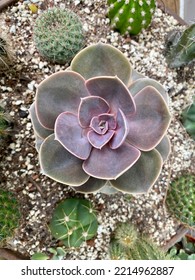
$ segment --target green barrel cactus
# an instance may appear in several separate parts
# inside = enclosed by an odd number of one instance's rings
[[[34,30],[34,39],[35,45],[41,56],[54,63],[64,64],[70,61],[75,55],[84,45],[84,34],[82,24],[80,18],[73,12],[67,9],[52,8],[42,13],[37,19],[35,23]]]
[[[143,236],[139,233],[137,231],[134,226],[128,223],[123,223],[118,226],[116,230],[114,235],[114,239],[111,242],[109,252],[110,259],[115,260],[162,260],[169,259],[169,255],[168,255],[150,239],[147,237]]]
[[[7,238],[12,236],[14,232],[14,230],[18,227],[20,219],[20,214],[18,201],[15,198],[12,193],[4,190],[0,189],[0,243],[1,243]]]
[[[168,65],[171,68],[176,68],[187,65],[189,63],[190,63],[195,60],[195,23],[190,26],[183,31],[185,32],[177,31],[179,30],[174,30],[171,32],[166,40],[166,50],[165,54]]]
[[[190,226],[195,226],[195,175],[191,174],[184,174],[183,176],[179,177],[170,184],[165,201],[168,211],[177,219],[182,223],[187,225]]]
[[[121,33],[121,34],[128,33],[132,35],[136,35],[142,31],[140,30],[147,28],[151,22],[155,9],[156,5],[155,0],[108,0],[109,8],[108,12],[108,16],[111,22],[111,25]]]
[[[191,105],[187,106],[183,112],[182,111],[182,115],[181,120],[186,130],[192,138],[193,139],[195,140],[195,100]]]
[[[94,209],[93,209],[91,204],[88,200],[76,198],[70,198],[63,201],[58,205],[54,211],[52,219],[49,226],[52,235],[58,240],[62,240],[65,246],[72,247],[76,247],[81,246],[82,242],[90,239],[95,236],[96,232],[97,232],[98,224]]]

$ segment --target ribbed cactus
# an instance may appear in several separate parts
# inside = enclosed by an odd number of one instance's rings
[[[9,43],[7,39],[1,35],[0,36],[0,72],[5,71],[7,69],[9,69],[9,67],[13,62],[14,57],[13,52]],[[0,34],[2,34],[2,30],[0,30]]]
[[[3,242],[7,237],[11,237],[14,232],[14,230],[19,224],[20,216],[19,205],[17,201],[14,197],[12,193],[4,190],[0,189],[0,242]]]
[[[69,198],[59,204],[54,211],[52,219],[50,223],[49,227],[53,236],[57,239],[63,241],[64,245],[71,247],[76,247],[80,246],[82,242],[90,239],[96,234],[97,230],[98,224],[94,209],[93,209],[91,204],[88,200],[76,198]]]
[[[182,113],[182,119],[181,119],[184,126],[186,130],[193,139],[195,140],[195,100],[191,105],[187,106],[183,112]]]
[[[82,24],[78,16],[73,12],[67,9],[53,8],[42,13],[37,19],[35,23],[34,30],[34,41],[37,49],[42,56],[52,62],[63,64],[70,61],[75,55],[84,45],[84,36]]]
[[[191,62],[195,59],[195,24],[192,24],[192,25],[185,29],[183,33],[179,31],[175,30],[169,34],[169,35],[166,41],[166,53],[165,53],[168,65],[171,68],[175,68],[183,66]]]
[[[111,21],[111,25],[121,33],[121,34],[128,33],[132,35],[136,35],[143,29],[147,28],[150,23],[151,23],[152,17],[155,10],[156,5],[155,4],[155,0],[108,0],[109,8],[108,13],[108,17],[109,17]]]
[[[169,259],[169,256],[151,240],[147,237],[143,236],[137,232],[137,231],[133,225],[126,223],[122,223],[124,224],[119,225],[116,230],[114,236],[114,240],[111,242],[109,251],[110,259],[114,260],[118,259],[133,260],[162,260]]]
[[[166,200],[165,200],[168,211],[172,214],[182,223],[186,224],[190,226],[195,226],[195,175],[191,174],[186,174],[180,177],[179,177],[171,183],[169,188],[167,192]]]
[[[4,111],[4,109],[2,105],[0,103],[0,145],[2,144],[4,139],[9,135],[11,128],[11,121],[9,117]]]

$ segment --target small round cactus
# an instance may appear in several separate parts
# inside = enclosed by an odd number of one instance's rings
[[[167,192],[166,201],[166,205],[168,209],[169,212],[175,216],[175,218],[179,220],[180,222],[190,226],[195,226],[195,175],[191,174],[186,174],[180,177],[179,177],[171,183],[169,188]]]
[[[98,225],[97,219],[94,211],[91,204],[88,200],[76,198],[69,198],[59,204],[54,211],[52,219],[49,226],[52,235],[58,240],[62,240],[65,246],[72,247],[76,247],[80,246],[82,242],[90,239],[96,234]]]
[[[120,245],[125,248],[129,248],[133,247],[137,239],[137,236],[138,234],[136,230],[131,224],[125,223],[121,223],[117,228],[115,232],[115,238]]]
[[[111,25],[121,33],[121,34],[128,33],[132,35],[136,35],[142,31],[140,30],[147,28],[148,26],[151,22],[153,14],[155,10],[155,0],[108,0],[109,7],[108,16],[109,17],[111,21]]]
[[[12,193],[4,190],[0,189],[0,236],[0,242],[3,242],[6,238],[11,237],[14,231],[17,227],[19,225],[20,215],[19,206],[17,201],[14,197]]]
[[[52,62],[62,64],[69,62],[75,55],[84,45],[84,35],[83,31],[82,24],[79,17],[73,12],[67,9],[53,8],[42,13],[37,19],[35,23],[34,32],[34,39],[35,45],[40,54],[45,58]]]

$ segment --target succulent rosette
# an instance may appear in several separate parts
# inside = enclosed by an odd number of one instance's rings
[[[170,122],[170,116],[167,104],[168,98],[164,88],[155,80],[146,78],[134,71],[126,57],[118,50],[110,45],[100,43],[90,46],[79,52],[72,61],[68,70],[54,73],[39,84],[37,91],[35,101],[30,108],[30,113],[36,137],[36,145],[39,155],[40,166],[43,173],[56,181],[72,187],[77,191],[85,193],[119,191],[126,193],[146,193],[155,182],[160,174],[163,162],[168,156],[170,149],[169,140],[165,134]]]

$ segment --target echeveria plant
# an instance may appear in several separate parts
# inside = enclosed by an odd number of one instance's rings
[[[88,47],[79,52],[72,61],[68,70],[55,73],[44,80],[38,87],[35,100],[30,109],[31,117],[36,137],[36,146],[39,153],[39,158],[42,172],[49,177],[59,182],[72,187],[77,191],[89,193],[99,191],[106,192],[110,190],[131,193],[146,193],[157,179],[161,170],[163,161],[169,155],[169,141],[165,135],[170,122],[170,116],[167,105],[167,95],[163,87],[158,83],[151,79],[144,78],[133,70],[127,58],[117,49],[107,44],[99,43]]]

